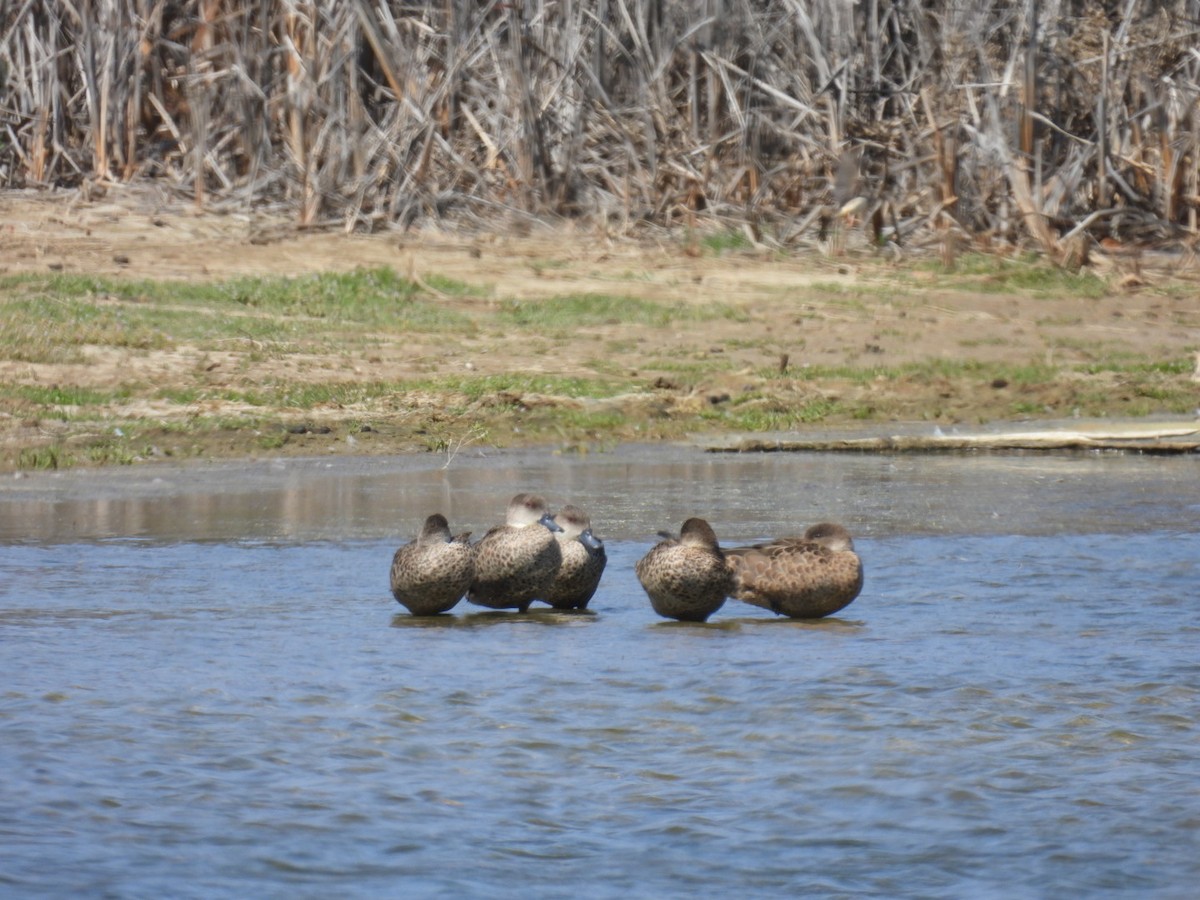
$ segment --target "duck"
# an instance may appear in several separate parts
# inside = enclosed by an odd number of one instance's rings
[[[841,525],[824,522],[809,527],[801,537],[785,537],[750,546],[728,548],[725,553],[735,578],[734,598],[749,604],[772,610],[777,614],[795,618],[814,619],[832,615],[849,605],[861,592],[864,579],[862,561],[855,551],[851,534]]]
[[[541,599],[553,608],[562,610],[585,609],[596,590],[607,562],[604,543],[592,533],[590,518],[582,508],[571,504],[562,507],[554,517],[561,530],[555,533],[562,555],[562,562],[552,583]]]
[[[469,542],[470,531],[452,537],[447,517],[439,513],[428,516],[417,539],[395,550],[390,571],[390,587],[394,598],[412,614],[418,616],[437,615],[451,610],[464,596],[474,576],[475,550]]]
[[[660,616],[690,622],[703,622],[721,607],[733,589],[733,576],[712,526],[703,518],[693,517],[684,521],[678,538],[668,535],[639,560],[635,567],[637,577],[650,599],[653,608]]]
[[[563,529],[555,522],[543,496],[532,493],[520,493],[513,497],[507,508],[505,524],[491,528],[475,545],[475,574],[467,592],[467,600],[471,603],[495,609],[515,609],[525,613],[534,599],[545,594],[558,571],[562,560],[561,547],[554,534]]]

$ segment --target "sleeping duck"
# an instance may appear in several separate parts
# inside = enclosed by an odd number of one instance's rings
[[[668,536],[654,547],[636,564],[635,571],[655,610],[661,616],[686,621],[702,622],[721,607],[733,588],[733,577],[712,527],[704,519],[693,517],[684,522],[679,537]]]
[[[854,550],[852,538],[844,527],[829,522],[809,527],[802,537],[786,537],[751,546],[728,548],[725,553],[736,580],[732,594],[736,599],[794,618],[821,618],[842,610],[857,597],[863,585],[863,569],[861,560]]]
[[[524,613],[534,599],[545,594],[558,571],[562,558],[561,548],[553,533],[562,529],[555,523],[543,497],[528,492],[515,495],[508,505],[505,524],[491,528],[475,546],[475,575],[466,595],[470,603],[497,609],[515,608]]]
[[[428,516],[418,538],[395,551],[390,570],[390,586],[394,598],[412,614],[418,616],[435,615],[452,609],[465,594],[474,576],[475,549],[468,543],[470,531],[452,538],[447,519],[441,513]]]

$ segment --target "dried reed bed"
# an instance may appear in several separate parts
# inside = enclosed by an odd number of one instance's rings
[[[672,226],[715,220],[781,243],[837,235],[849,217],[874,241],[982,239],[1036,244],[1066,263],[1078,259],[1094,239],[1180,240],[1196,234],[1200,190],[1200,0],[1026,0],[1022,2],[845,0],[408,0],[5,0],[0,15],[0,185],[72,185],[154,178],[213,208],[283,203],[299,224],[359,228],[432,219],[492,227],[567,215],[619,231],[644,223]]]

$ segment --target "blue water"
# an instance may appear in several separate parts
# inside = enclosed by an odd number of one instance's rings
[[[606,533],[603,509],[591,509],[594,526],[608,541],[610,564],[590,615],[491,612],[464,605],[437,621],[411,619],[387,594],[386,569],[398,538],[87,538],[0,544],[0,895],[126,897],[615,897],[620,896],[1193,897],[1200,874],[1200,550],[1195,521],[1145,529],[1084,521],[1046,533],[1005,533],[989,513],[985,533],[913,533],[855,522],[867,582],[861,597],[837,617],[812,624],[779,619],[757,608],[728,604],[705,626],[656,618],[632,571],[654,538],[634,516]],[[1131,508],[1147,497],[1134,462],[1128,479],[1107,478],[1110,503]],[[779,485],[744,486],[750,508],[779,496]],[[1176,489],[1159,507],[1189,509],[1195,499]],[[753,463],[728,462],[714,476],[723,483]],[[1092,481],[1079,504],[1104,506]],[[1012,465],[1009,485],[1040,466]],[[1017,521],[1019,510],[997,506],[998,520]],[[653,489],[637,505],[654,510]]]

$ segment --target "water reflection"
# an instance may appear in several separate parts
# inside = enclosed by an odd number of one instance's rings
[[[394,614],[390,626],[395,628],[436,629],[475,628],[497,626],[531,626],[566,627],[586,625],[597,617],[596,611],[588,609],[580,610],[557,610],[532,608],[525,613],[501,610],[484,610],[470,605],[463,601],[450,612],[434,616],[414,616],[405,612]]]
[[[722,623],[726,623],[739,627],[749,627],[753,628],[766,627],[793,628],[801,630],[818,629],[851,634],[859,631],[868,625],[865,621],[845,618],[840,616],[831,616],[821,619],[812,620],[792,619],[785,616],[769,615],[739,616],[740,607],[736,605],[722,611],[728,614],[733,614],[733,618],[722,619]]]
[[[709,518],[726,544],[793,532],[821,519],[845,522],[856,535],[967,533],[1045,534],[1063,530],[1135,530],[1171,527],[1200,518],[1200,458],[1099,455],[1059,456],[896,456],[829,454],[705,454],[690,448],[629,447],[581,457],[529,452],[457,457],[449,469],[435,456],[327,461],[307,460],[108,472],[37,473],[0,483],[0,541],[64,541],[136,536],[162,540],[262,539],[287,541],[392,538],[399,544],[415,536],[429,511],[443,512],[454,530],[481,533],[501,521],[509,498],[520,489],[546,493],[554,506],[573,502],[587,509],[601,538],[642,539],[663,530],[675,530],[691,514]]]

